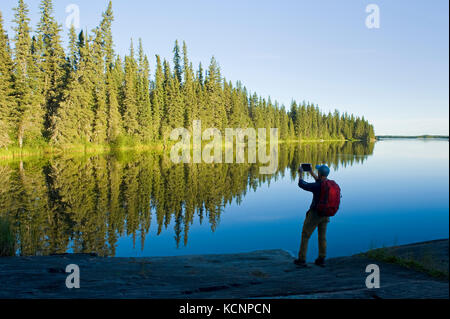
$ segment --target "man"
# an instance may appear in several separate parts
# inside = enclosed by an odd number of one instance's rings
[[[326,240],[326,235],[327,225],[329,222],[329,217],[320,217],[317,211],[317,206],[319,202],[321,189],[321,183],[326,180],[330,172],[329,166],[323,165],[317,165],[316,168],[318,171],[318,177],[311,168],[310,173],[316,181],[313,183],[308,183],[303,180],[303,172],[301,168],[299,168],[299,179],[298,186],[304,190],[309,191],[313,193],[313,199],[310,208],[306,214],[306,217],[303,225],[300,248],[298,258],[294,260],[295,265],[306,267],[306,257],[309,239],[316,228],[318,228],[319,256],[315,261],[315,264],[319,266],[325,266],[326,248],[327,245]]]

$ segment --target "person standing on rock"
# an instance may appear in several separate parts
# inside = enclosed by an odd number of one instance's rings
[[[315,165],[318,172],[317,176],[312,169],[308,170],[311,175],[315,179],[315,183],[309,183],[303,180],[303,170],[301,166],[299,169],[299,179],[298,186],[302,189],[313,193],[313,198],[309,209],[306,214],[302,230],[301,243],[299,251],[298,258],[293,261],[297,266],[306,266],[306,258],[309,239],[316,228],[318,229],[319,255],[314,264],[320,266],[325,266],[325,262],[327,246],[326,235],[327,227],[331,216],[334,216],[339,208],[340,200],[340,188],[334,181],[327,179],[331,169],[326,165]]]

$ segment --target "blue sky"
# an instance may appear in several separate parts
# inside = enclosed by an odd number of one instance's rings
[[[415,0],[365,1],[357,0],[335,1],[331,0],[311,1],[288,0],[268,1],[262,0],[220,1],[210,0],[178,1],[112,0],[116,19],[113,28],[116,52],[123,56],[128,52],[130,38],[142,38],[146,52],[153,61],[155,53],[172,60],[172,50],[175,39],[186,41],[191,59],[196,66],[199,62],[208,63],[212,54],[218,60],[224,76],[231,81],[241,80],[250,90],[288,105],[292,99],[315,102],[325,111],[337,109],[365,117],[374,124],[377,134],[449,134],[449,124],[449,7],[448,0]],[[108,0],[55,0],[55,15],[64,28],[65,35],[66,6],[73,3],[79,5],[81,26],[90,30],[97,26]],[[366,15],[365,8],[372,2],[380,7],[380,29],[368,29],[365,24]],[[1,0],[0,8],[11,36],[11,21],[16,0]],[[26,0],[30,7],[33,28],[39,19],[39,0]]]

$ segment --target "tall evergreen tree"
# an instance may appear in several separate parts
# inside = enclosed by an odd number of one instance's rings
[[[165,104],[164,120],[163,139],[167,139],[173,129],[183,127],[184,123],[184,114],[183,101],[180,90],[180,84],[176,76],[172,76],[169,63],[166,61],[164,61],[164,76]]]
[[[181,62],[180,47],[177,39],[175,42],[175,45],[173,51],[174,56],[173,60],[174,64],[174,75],[177,79],[179,84],[183,83],[182,82],[182,67]]]
[[[115,143],[122,133],[122,121],[119,110],[120,109],[121,95],[119,91],[122,84],[120,79],[122,71],[120,63],[118,65],[114,57],[114,46],[112,34],[112,23],[114,19],[112,7],[112,1],[109,1],[107,9],[102,16],[103,18],[100,24],[100,28],[102,36],[102,44],[105,61],[105,79],[106,115],[107,118],[106,123],[107,129],[106,138],[109,143]],[[117,70],[114,69],[116,65]]]
[[[65,53],[61,43],[61,26],[58,24],[53,16],[53,0],[42,0],[40,5],[41,15],[37,30],[38,38],[38,45],[41,62],[39,66],[42,71],[42,92],[45,99],[45,136],[49,137],[51,134],[51,129],[52,125],[51,121],[62,99],[64,88],[67,83],[67,78],[65,58]]]
[[[108,69],[112,68],[114,63],[114,54],[112,30],[112,23],[114,19],[112,7],[112,1],[109,2],[107,9],[103,14],[103,18],[101,22],[100,27],[102,33],[103,45],[105,53],[105,57],[106,67]]]
[[[143,44],[141,39],[139,42],[138,62],[139,62],[138,68],[137,95],[137,108],[138,116],[139,132],[140,138],[142,142],[147,143],[152,140],[152,113],[150,95],[150,81],[149,79],[150,75],[149,62],[147,57],[144,53]]]
[[[135,53],[133,45],[133,42],[131,42],[130,55],[125,57],[125,68],[124,91],[124,96],[123,107],[122,111],[124,128],[126,133],[131,137],[137,137],[139,133],[139,124],[137,118],[138,111],[137,106],[137,96],[136,92],[137,84],[137,64],[135,58]]]
[[[74,28],[72,27],[70,33],[70,40],[69,47],[71,52],[68,58],[69,61],[77,61],[75,65],[70,69],[68,77],[68,83],[64,90],[63,96],[58,108],[52,116],[51,136],[49,141],[54,145],[60,146],[80,143],[93,142],[95,107],[94,84],[95,63],[89,42],[85,37],[83,31],[78,35],[78,40],[74,38]]]
[[[94,98],[94,112],[95,114],[93,126],[93,142],[102,144],[106,142],[107,138],[107,126],[108,116],[107,97],[105,75],[105,51],[103,45],[103,34],[101,29],[98,27],[95,31],[95,37],[92,46],[92,52],[94,71],[92,74],[92,81],[94,86],[94,90],[93,94]]]
[[[121,116],[119,110],[119,99],[116,84],[114,80],[114,75],[112,70],[108,70],[106,77],[107,111],[107,128],[107,141],[110,143],[115,143],[122,134],[122,121]]]
[[[30,35],[31,31],[29,25],[28,8],[23,0],[19,0],[18,6],[15,10],[14,29],[15,33],[14,44],[15,42],[14,61],[14,93],[15,104],[12,114],[15,124],[15,131],[19,147],[22,149],[25,139],[31,141],[40,139],[42,131],[43,113],[39,82],[38,70],[33,59],[32,42]]]
[[[85,93],[82,84],[81,73],[73,70],[70,74],[67,87],[64,93],[62,101],[56,111],[52,116],[52,125],[51,130],[52,134],[50,138],[51,143],[59,146],[68,145],[82,141],[79,128],[80,126],[80,105],[82,105],[82,97]]]
[[[212,127],[219,128],[222,132],[226,126],[227,128],[227,120],[225,107],[223,103],[222,80],[221,76],[220,69],[214,57],[212,57],[210,63],[207,76],[205,85],[208,105],[207,106],[208,110],[210,111],[212,116],[211,121]]]
[[[161,132],[161,125],[162,117],[164,109],[165,93],[164,88],[164,76],[160,57],[156,54],[156,68],[154,86],[151,95],[152,116],[153,122],[153,136],[154,140],[159,139]]]
[[[79,38],[80,55],[79,78],[78,82],[79,82],[82,88],[82,93],[80,97],[79,110],[79,124],[78,129],[80,138],[84,142],[92,142],[93,124],[95,100],[93,95],[95,84],[93,80],[93,74],[95,71],[95,62],[93,58],[90,40],[91,38],[85,32],[81,32]]]
[[[67,58],[70,68],[69,72],[77,71],[76,70],[78,65],[79,59],[79,55],[78,38],[75,29],[74,25],[71,25],[70,31],[69,34],[69,54]]]
[[[13,128],[13,124],[11,121],[11,114],[13,110],[13,104],[14,100],[12,98],[14,81],[13,76],[13,64],[8,37],[5,30],[4,31],[2,14],[0,11],[0,147],[6,147],[11,144],[12,141],[10,137],[11,131]]]
[[[197,79],[198,83],[202,86],[204,85],[204,71],[201,63],[200,61],[197,73]]]
[[[283,140],[288,140],[289,138],[289,118],[286,113],[284,106],[285,105],[283,105],[280,111],[280,139]]]
[[[196,93],[195,92],[195,81],[193,72],[192,65],[189,61],[188,57],[187,46],[185,42],[183,42],[183,66],[184,82],[182,88],[182,94],[184,99],[185,115],[185,127],[192,131],[192,126],[193,120],[200,120],[199,116]]]

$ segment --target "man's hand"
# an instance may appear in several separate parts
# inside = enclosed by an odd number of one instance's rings
[[[310,172],[311,176],[317,181],[319,179],[317,175],[314,173],[313,168]]]
[[[299,176],[299,178],[302,179],[303,177],[303,171],[301,167],[300,166],[298,170]]]

